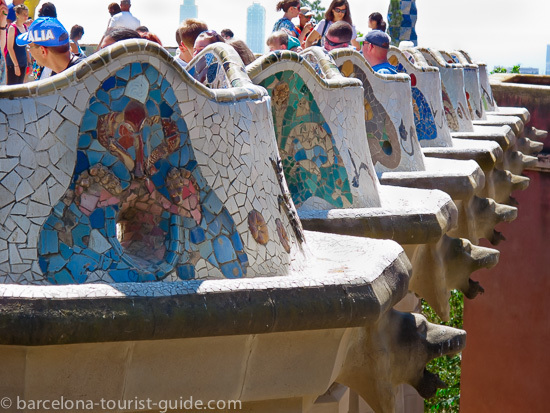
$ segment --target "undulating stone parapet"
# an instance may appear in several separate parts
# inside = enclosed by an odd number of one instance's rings
[[[454,227],[457,218],[454,207],[441,209],[443,205],[452,205],[451,200],[432,191],[428,196],[428,191],[380,186],[373,171],[373,162],[369,156],[370,144],[380,147],[375,138],[369,138],[364,127],[364,92],[358,85],[357,80],[343,77],[330,57],[318,48],[310,48],[299,55],[289,52],[275,52],[265,56],[247,67],[248,72],[254,82],[266,87],[273,100],[273,115],[277,138],[289,187],[301,219],[306,228],[318,231],[379,238],[390,238],[402,244],[413,262],[413,268],[422,266],[424,262],[415,258],[414,252],[420,243],[430,243],[436,246],[443,235]],[[355,189],[360,192],[371,188],[378,191],[379,205],[357,203],[355,193],[353,203],[335,205],[331,199],[316,199],[327,195],[310,190],[314,182],[319,188],[333,188],[331,173],[322,173],[326,166],[323,162],[313,163],[316,150],[320,153],[349,153],[354,162],[343,162],[347,178],[355,187],[360,180],[370,180],[375,182]],[[444,264],[428,266],[440,268],[433,276],[441,278],[440,283],[445,286],[447,251],[440,250],[436,247],[430,259]],[[320,139],[314,129],[308,135],[300,132],[310,123],[318,119],[323,120],[325,131],[335,131],[333,140]],[[402,150],[397,140],[391,147],[395,146],[395,152],[404,165],[414,163],[397,152]],[[478,173],[477,179],[483,179],[478,167],[473,162],[467,174]],[[434,200],[441,199],[438,204],[425,204],[428,197]],[[415,185],[419,188],[440,188],[433,185]],[[440,301],[446,300],[450,290],[445,290]],[[373,124],[371,130],[378,135],[379,131]],[[308,187],[303,182],[309,178],[311,182]],[[382,164],[388,162],[380,155]],[[424,179],[428,180],[430,173],[426,173]],[[495,255],[495,251],[486,251],[491,255]],[[449,314],[441,313],[445,319]]]
[[[492,198],[498,202],[511,203],[510,195],[513,190],[524,189],[528,186],[528,178],[512,174],[504,165],[504,152],[497,142],[508,148],[511,140],[515,138],[510,130],[506,136],[500,128],[488,134],[482,133],[454,133],[452,138],[447,121],[454,116],[452,106],[443,102],[442,84],[438,68],[428,65],[424,56],[415,49],[403,50],[392,47],[389,52],[389,60],[399,71],[410,75],[413,95],[413,106],[418,136],[425,156],[459,160],[473,159],[481,166],[487,182],[479,194],[485,197]],[[472,135],[480,140],[458,139],[462,136],[472,137]],[[507,161],[507,167],[515,171],[519,168],[509,166]],[[483,106],[480,111],[485,114]]]
[[[511,148],[506,150],[505,146],[503,168],[515,174],[520,174],[527,167],[536,162],[536,158],[517,153],[516,140],[522,136],[524,124],[521,117],[513,116],[503,116],[495,115],[485,111],[478,99],[483,99],[483,92],[475,93],[482,85],[479,73],[479,67],[469,61],[464,55],[462,61],[458,56],[459,52],[450,52],[440,51],[428,48],[418,48],[412,52],[418,60],[424,59],[427,65],[438,67],[441,73],[442,93],[444,102],[448,99],[448,105],[456,114],[458,122],[454,122],[453,116],[448,117],[448,124],[453,132],[453,137],[460,137],[465,138],[487,134],[509,134],[508,130],[512,131],[515,136],[511,140]],[[469,90],[472,94],[470,101],[470,95]]]
[[[375,384],[374,390],[351,383],[372,405],[390,407],[398,384],[411,383],[425,396],[430,395],[439,381],[423,372],[427,361],[436,356],[460,351],[465,345],[464,331],[427,324],[423,319],[391,309],[407,294],[412,265],[397,242],[304,231],[291,196],[295,183],[285,179],[268,92],[250,81],[236,52],[225,44],[211,45],[194,59],[189,72],[183,70],[162,47],[144,40],[130,40],[110,46],[68,70],[45,81],[0,89],[0,127],[5,130],[0,151],[0,300],[2,360],[13,367],[0,374],[0,381],[11,379],[10,396],[99,399],[108,394],[114,400],[128,400],[146,393],[154,400],[179,399],[183,387],[199,399],[235,399],[258,406],[292,398],[312,399],[325,392],[347,367],[356,365],[357,357],[375,359],[360,371],[362,379]],[[334,185],[316,188],[319,204],[378,209],[395,196],[381,195],[364,134],[362,112],[339,115],[337,107],[328,118],[320,108],[309,129],[296,122],[302,137],[324,145],[327,152],[301,147],[311,169],[326,167]],[[435,242],[454,225],[457,211],[447,195],[436,191],[425,193],[433,198],[423,210],[433,222],[428,230],[416,228],[402,235],[420,243],[422,236]],[[362,103],[359,81],[342,78],[342,83],[330,87],[343,103]],[[343,147],[347,121],[356,127],[364,145]],[[400,198],[401,222],[408,222],[413,213],[402,193]],[[383,211],[381,226],[392,225],[392,212]],[[305,117],[318,102],[313,98],[302,106]],[[239,368],[220,367],[221,359],[231,360]],[[415,354],[411,367],[404,374],[403,361],[408,360]],[[306,201],[310,180],[303,180]],[[157,386],[163,379],[170,386]]]
[[[470,200],[475,196],[479,196],[484,186],[484,174],[474,161],[444,161],[433,158],[425,158],[421,150],[407,151],[404,145],[409,145],[409,140],[418,141],[414,122],[412,93],[410,85],[411,79],[408,75],[404,83],[401,75],[382,75],[375,73],[360,54],[351,50],[336,50],[331,53],[343,74],[361,79],[365,90],[365,108],[370,107],[369,102],[373,99],[388,113],[392,114],[393,130],[405,131],[410,128],[410,134],[401,134],[401,145],[396,148],[401,156],[416,159],[422,159],[422,162],[409,162],[404,165],[417,165],[409,169],[397,166],[392,169],[386,167],[378,169],[376,162],[375,167],[383,184],[442,190],[448,193],[454,201],[460,201],[459,214],[459,232],[477,245],[480,236],[487,234],[484,223],[489,222],[484,218],[477,224],[479,209],[472,210]],[[384,125],[382,112],[364,110],[366,129],[377,128],[379,134],[383,134],[392,128],[392,125]],[[399,107],[393,103],[394,96],[390,90],[399,90],[399,95],[403,101]],[[494,209],[488,208],[483,213],[494,214],[494,222],[499,222],[503,219]],[[386,90],[387,85],[392,85],[392,89]],[[416,148],[415,144],[411,142],[411,148]]]

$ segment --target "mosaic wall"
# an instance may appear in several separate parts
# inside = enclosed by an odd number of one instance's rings
[[[353,51],[340,51],[333,54],[341,72],[345,76],[359,79],[363,83],[364,93],[364,118],[368,144],[377,174],[387,171],[399,171],[424,170],[423,158],[417,136],[411,106],[412,101],[410,84],[407,79],[403,79],[390,75],[386,78],[374,73],[360,54]]]
[[[388,56],[390,63],[395,66],[400,73],[406,73],[410,76],[413,101],[412,100],[416,130],[418,138],[422,147],[436,146],[439,147],[448,147],[452,146],[452,142],[450,133],[446,123],[445,112],[443,106],[441,88],[441,83],[438,70],[432,67],[416,65],[414,57],[411,53],[404,52],[392,46]]]
[[[456,132],[469,132],[473,131],[472,121],[468,104],[464,90],[464,70],[458,65],[447,62],[439,52],[431,49],[421,48],[419,50],[425,58],[428,65],[438,68],[440,72],[442,89],[442,96],[447,122],[451,131]]]
[[[485,112],[489,112],[496,111],[497,105],[495,101],[493,96],[492,91],[489,80],[489,72],[486,63],[477,63],[479,68],[479,75],[481,95],[482,99],[483,105]]]
[[[481,120],[486,119],[485,110],[482,97],[479,74],[479,66],[469,63],[460,52],[453,51],[442,55],[445,57],[449,57],[454,63],[461,64],[464,69],[464,84],[466,96],[472,120]]]
[[[302,250],[295,247],[305,239],[280,168],[267,95],[249,82],[246,90],[228,89],[231,93],[204,90],[176,65],[170,56],[141,41],[134,41],[133,47],[112,47],[58,77],[31,88],[53,86],[50,90],[61,89],[61,93],[23,98],[0,100],[0,126],[3,130],[0,154],[0,281],[10,283],[56,283],[169,281],[214,278],[234,278],[284,274],[303,260]],[[118,57],[111,62],[110,52]],[[124,56],[128,48],[133,56]]]
[[[216,57],[213,53],[206,53],[199,58],[189,63],[191,63],[187,69],[188,73],[199,82],[206,86],[214,89],[231,87],[226,76],[226,72]]]
[[[388,32],[392,38],[393,44],[398,45],[400,41],[411,41],[416,46],[418,43],[415,27],[417,19],[417,15],[416,0],[398,0],[402,17],[400,26],[394,29],[391,25],[393,19],[392,6],[391,2],[388,11]]]
[[[292,52],[275,52],[257,61],[257,65],[249,68],[249,72],[254,82],[266,88],[272,98],[273,121],[287,181],[296,206],[303,210],[323,210],[339,208],[379,207],[378,184],[366,143],[361,113],[354,109],[361,104],[362,92],[359,83],[342,77],[331,59],[319,60],[317,53],[311,53],[308,60]],[[324,74],[322,78],[311,65],[312,61]]]
[[[39,264],[51,283],[85,282],[88,273],[100,269],[107,272],[115,282],[160,280],[175,269],[180,279],[195,278],[195,264],[201,258],[218,267],[226,278],[240,278],[247,274],[248,259],[233,219],[214,192],[206,183],[199,169],[190,143],[187,125],[182,118],[173,89],[153,66],[135,63],[122,69],[102,83],[90,101],[81,123],[76,166],[69,191],[55,207],[39,235]]]
[[[308,199],[312,197],[320,198],[336,208],[344,208],[352,205],[353,199],[350,188],[351,184],[341,157],[337,149],[329,126],[321,114],[311,93],[300,76],[291,71],[285,71],[269,77],[260,83],[269,91],[272,98],[274,124],[280,153],[287,182],[295,204],[299,208]]]

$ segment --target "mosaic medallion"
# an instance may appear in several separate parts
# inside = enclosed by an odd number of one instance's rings
[[[368,80],[366,73],[361,68],[350,61],[346,61],[339,68],[344,76],[356,78],[362,82],[364,90],[365,116],[365,123],[369,148],[373,162],[375,166],[379,163],[387,168],[394,169],[401,163],[401,151],[398,133],[389,116],[382,105],[376,98],[373,90]]]
[[[290,253],[291,249],[290,241],[288,237],[287,233],[282,222],[278,217],[276,220],[276,226],[279,239],[284,248],[287,253]]]
[[[265,220],[261,213],[256,210],[252,210],[248,215],[248,225],[251,233],[253,237],[259,244],[264,245],[268,244],[269,238],[269,234],[266,221]]]
[[[292,198],[297,207],[301,206],[308,198],[317,197],[338,208],[351,206],[353,199],[347,173],[341,157],[336,147],[332,133],[328,125],[325,121],[310,91],[301,77],[292,71],[284,71],[269,77],[260,83],[269,91],[272,98],[272,106],[276,135],[285,175]]]
[[[195,279],[195,268],[201,260],[218,269],[227,278],[243,277],[246,273],[248,259],[233,219],[203,177],[195,159],[186,124],[182,117],[172,87],[153,66],[145,63],[133,63],[121,69],[113,76],[104,81],[90,100],[81,124],[76,165],[71,186],[39,232],[39,266],[52,284],[85,283],[92,272],[98,271],[110,276],[114,282],[138,282],[162,280],[172,273],[183,279]]]

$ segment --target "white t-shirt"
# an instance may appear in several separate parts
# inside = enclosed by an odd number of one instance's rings
[[[111,17],[108,25],[108,29],[116,27],[125,27],[134,30],[141,26],[140,20],[136,18],[129,12],[122,12],[118,13]]]
[[[314,30],[322,36],[321,46],[324,46],[324,42],[326,34],[328,30],[328,28],[335,22],[329,21],[325,31],[325,26],[328,22],[324,19],[323,19],[315,26]],[[352,25],[352,40],[354,40],[357,38],[357,34],[355,26]],[[324,37],[323,34],[323,30],[324,32]]]

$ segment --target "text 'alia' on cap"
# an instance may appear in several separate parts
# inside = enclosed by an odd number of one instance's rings
[[[60,46],[69,43],[69,35],[66,29],[56,18],[50,17],[40,17],[33,22],[29,27],[27,32],[17,36],[16,41],[17,45],[22,46],[32,43],[38,44],[42,46],[51,47]]]

